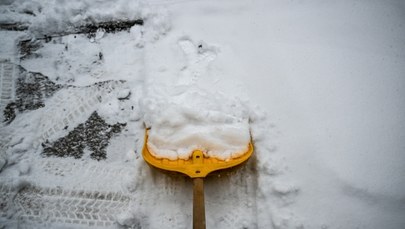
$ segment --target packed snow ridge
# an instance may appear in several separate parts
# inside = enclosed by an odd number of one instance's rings
[[[190,158],[194,150],[201,150],[208,157],[213,157],[222,160],[227,160],[238,157],[244,154],[248,149],[250,138],[248,112],[241,102],[236,99],[230,99],[218,94],[210,94],[195,88],[189,89],[176,95],[164,98],[159,96],[144,101],[145,115],[150,127],[149,136],[147,145],[153,155],[159,158],[167,158],[171,160]]]

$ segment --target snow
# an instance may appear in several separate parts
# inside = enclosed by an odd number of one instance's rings
[[[13,122],[0,126],[0,201],[6,213],[1,215],[0,226],[31,225],[38,228],[81,228],[79,224],[57,215],[69,209],[81,209],[68,204],[77,202],[90,209],[96,206],[119,206],[115,209],[101,208],[108,220],[89,220],[77,219],[79,223],[100,223],[99,227],[191,228],[192,185],[184,178],[161,173],[148,167],[141,157],[145,126],[149,128],[149,145],[157,157],[187,158],[194,149],[203,148],[205,154],[226,160],[243,152],[251,136],[256,150],[247,165],[233,172],[207,177],[205,186],[207,228],[400,228],[404,226],[405,154],[405,104],[403,100],[405,89],[405,48],[404,3],[400,1],[340,1],[336,2],[304,1],[179,1],[175,0],[140,2],[123,0],[113,1],[30,1],[16,0],[0,2],[0,24],[15,24],[26,26],[28,30],[16,31],[0,30],[0,59],[2,80],[8,77],[4,69],[19,65],[31,72],[39,72],[64,87],[45,99],[43,108],[18,112]],[[125,129],[111,137],[106,148],[107,158],[98,162],[91,158],[92,148],[87,145],[81,158],[42,156],[43,143],[65,137],[77,126],[85,122],[95,111],[107,124],[126,123]],[[134,25],[127,31],[111,33],[99,29],[93,37],[74,33],[77,26],[114,20],[134,20],[144,18],[144,25]],[[16,46],[21,39],[37,41],[42,44],[31,57],[21,59]],[[39,212],[45,224],[29,221],[34,212]],[[56,35],[51,42],[44,42],[43,36]],[[0,99],[2,112],[10,100]],[[1,81],[1,93],[10,92]],[[15,84],[9,95],[15,100]],[[90,214],[97,214],[101,209],[93,209]],[[92,85],[106,81],[102,87]]]
[[[247,152],[250,139],[250,133],[248,119],[248,112],[245,107],[236,100],[231,100],[219,95],[204,93],[202,89],[190,87],[183,88],[184,92],[180,92],[175,88],[174,90],[176,94],[161,94],[157,96],[148,96],[147,100],[143,102],[143,110],[145,110],[145,118],[146,124],[152,128],[149,132],[148,145],[152,154],[158,158],[167,158],[171,160],[182,159],[189,159],[194,150],[202,150],[205,156],[223,160],[227,160],[241,156]]]

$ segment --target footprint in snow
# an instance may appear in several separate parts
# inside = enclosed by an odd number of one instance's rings
[[[200,76],[206,71],[209,65],[217,56],[217,52],[215,48],[208,45],[203,42],[199,42],[198,44],[194,44],[191,40],[187,38],[183,38],[178,41],[178,44],[182,50],[185,56],[186,60],[186,65],[182,72],[183,74],[180,80],[186,83],[195,82],[198,78]]]

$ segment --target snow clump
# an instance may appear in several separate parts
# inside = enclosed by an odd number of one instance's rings
[[[248,150],[250,139],[248,109],[242,102],[235,98],[231,99],[219,94],[211,94],[203,91],[195,87],[191,87],[186,90],[175,95],[168,96],[158,95],[152,96],[142,101],[146,125],[152,128],[149,130],[148,147],[156,158],[167,158],[171,160],[190,158],[194,150],[201,150],[208,157],[213,157],[222,160],[227,160],[241,156]]]

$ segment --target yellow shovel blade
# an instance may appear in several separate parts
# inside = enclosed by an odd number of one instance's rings
[[[185,174],[192,178],[206,177],[210,173],[214,171],[229,168],[240,164],[247,160],[252,155],[253,151],[253,146],[252,142],[249,142],[248,150],[241,156],[236,158],[232,158],[226,161],[204,156],[202,151],[196,150],[193,152],[192,157],[186,160],[182,159],[173,160],[157,158],[153,155],[147,145],[148,137],[148,132],[146,129],[145,135],[145,139],[142,154],[145,161],[152,166],[156,167],[160,169],[178,172]]]

